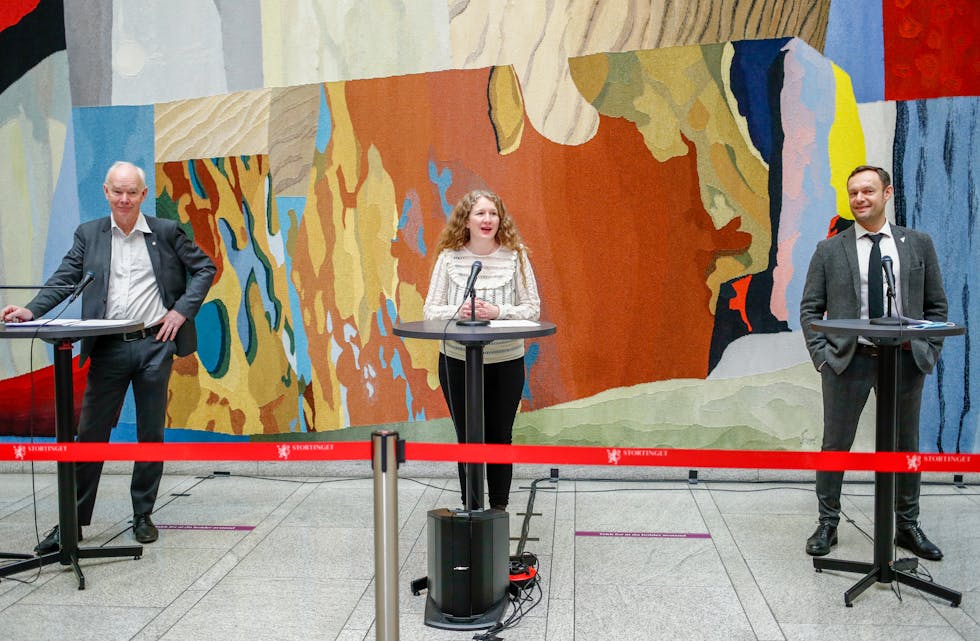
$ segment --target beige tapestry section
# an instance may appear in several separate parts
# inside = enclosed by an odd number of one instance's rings
[[[310,168],[312,164],[321,91],[320,85],[303,85],[291,88],[265,89],[155,105],[156,163],[196,159],[237,156],[268,155],[271,167],[273,192],[278,196],[305,196]]]
[[[307,195],[309,175],[313,160],[322,87],[318,84],[274,90],[270,108],[269,137],[269,157],[272,182],[272,193],[278,196],[302,197]]]
[[[552,2],[530,2],[450,0],[449,13],[453,68],[479,68],[497,65],[513,65],[519,78],[531,124],[548,139],[563,144],[580,144],[592,138],[599,124],[596,110],[584,100],[572,81],[567,59],[601,52],[616,52],[753,39],[798,37],[819,51],[823,51],[831,0],[685,0],[556,0]]]
[[[264,89],[196,99],[157,104],[154,111],[155,141],[155,159],[156,163],[205,158],[267,154],[269,143],[268,125],[272,90]]]

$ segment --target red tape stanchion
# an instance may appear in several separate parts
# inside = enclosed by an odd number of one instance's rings
[[[822,452],[563,446],[431,443],[406,442],[406,460],[567,465],[676,467],[685,468],[793,469],[802,470],[850,470],[884,472],[980,472],[980,454],[962,454],[887,452]],[[0,460],[19,461],[190,461],[259,461],[371,460],[371,443],[352,442],[168,443],[0,443]]]

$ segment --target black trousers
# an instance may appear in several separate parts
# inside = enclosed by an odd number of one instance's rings
[[[827,364],[821,369],[824,419],[822,451],[849,451],[854,441],[859,419],[872,389],[876,387],[877,358],[859,349],[844,372],[838,375]],[[925,374],[916,366],[911,350],[899,350],[898,360],[899,376],[897,419],[897,451],[919,451],[919,418]],[[898,473],[896,477],[896,526],[901,529],[917,524],[919,513],[919,499],[921,475],[917,473]],[[816,489],[820,522],[837,526],[841,507],[840,498],[844,472],[818,471],[816,475]]]
[[[80,414],[77,438],[78,442],[108,442],[112,428],[116,425],[127,390],[132,384],[135,404],[138,442],[163,442],[169,380],[176,348],[174,341],[158,341],[152,336],[129,342],[110,336],[99,338],[90,356],[91,362]],[[163,463],[138,461],[134,463],[131,483],[133,514],[152,513],[163,472]],[[103,462],[76,463],[78,525],[90,525],[94,509]]]
[[[525,381],[524,358],[483,365],[484,390],[484,443],[511,444],[514,419],[521,399]],[[439,355],[439,380],[453,420],[459,443],[466,443],[465,396],[465,361]],[[486,479],[490,506],[503,507],[508,506],[512,474],[512,464],[486,464]],[[467,496],[465,464],[458,464],[462,504],[467,505]]]

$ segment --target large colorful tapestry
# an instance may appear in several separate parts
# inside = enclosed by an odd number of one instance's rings
[[[698,3],[694,18],[668,2],[466,3],[393,3],[255,2],[239,13],[226,3],[177,2],[206,38],[175,30],[176,13],[155,8],[138,23],[126,3],[85,16],[52,0],[40,0],[0,14],[0,45],[5,55],[41,26],[53,32],[10,76],[0,96],[0,141],[12,162],[0,178],[0,193],[12,207],[0,213],[0,276],[4,282],[40,283],[61,260],[77,223],[107,214],[100,184],[108,164],[123,157],[147,168],[150,193],[144,212],[177,220],[219,266],[215,284],[196,319],[200,350],[175,364],[167,423],[180,438],[333,438],[379,425],[396,425],[411,438],[453,438],[435,369],[437,344],[393,336],[395,323],[420,319],[438,236],[455,201],[472,188],[499,192],[528,246],[542,297],[542,315],[559,326],[556,335],[527,342],[527,382],[515,437],[518,442],[695,447],[815,449],[822,431],[819,380],[806,353],[797,318],[803,278],[815,244],[850,217],[843,188],[849,169],[868,161],[891,169],[896,178],[895,221],[931,232],[942,257],[953,321],[977,316],[965,269],[974,256],[977,104],[966,70],[979,56],[937,4],[925,18],[906,9],[805,2],[739,3],[730,16],[720,2]],[[937,375],[928,379],[923,414],[924,449],[975,451],[975,341],[950,339]],[[49,392],[51,376],[47,348],[0,340],[0,435],[53,434]],[[928,47],[948,28],[959,55],[917,53],[918,84],[893,60],[909,47]],[[878,35],[878,61],[849,32],[855,23]],[[932,65],[959,71],[937,85]],[[25,303],[29,294],[5,292],[0,302]],[[62,17],[79,25],[67,34],[52,26]],[[391,48],[357,46],[374,38],[391,42]],[[120,416],[123,427],[134,420],[129,401]],[[76,395],[84,388],[84,369],[75,376]],[[255,48],[230,45],[232,33]]]

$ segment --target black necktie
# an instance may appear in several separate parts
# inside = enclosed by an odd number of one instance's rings
[[[866,235],[874,243],[870,253],[868,269],[868,300],[869,318],[878,318],[884,316],[884,291],[882,271],[881,253],[879,242],[884,237],[883,233]]]

